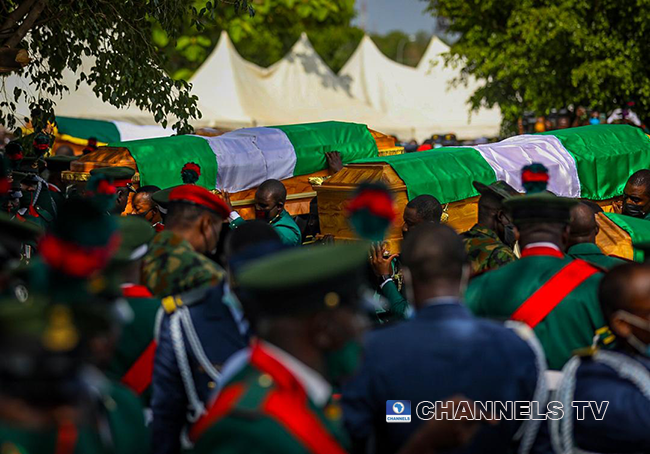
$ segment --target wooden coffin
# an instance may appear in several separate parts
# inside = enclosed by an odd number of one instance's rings
[[[321,235],[332,235],[337,240],[349,241],[356,238],[348,222],[345,212],[345,204],[361,182],[381,182],[387,186],[394,196],[397,209],[397,218],[387,237],[387,247],[391,253],[398,253],[402,238],[403,212],[408,201],[406,185],[389,164],[383,163],[349,164],[341,171],[315,189],[318,195],[318,211],[321,231]],[[631,259],[632,255],[631,241],[629,235],[602,215],[597,218],[601,229],[597,239],[598,244],[605,253]],[[460,233],[468,230],[477,222],[478,196],[460,201],[444,204],[443,221]],[[606,211],[612,211],[613,199],[597,202]]]
[[[139,185],[139,175],[136,162],[126,147],[111,147],[105,146],[92,153],[83,156],[71,164],[71,170],[62,174],[63,180],[69,183],[85,183],[89,178],[89,172],[96,168],[116,166],[123,166],[133,168],[136,172],[133,178],[134,185]],[[314,179],[320,182],[328,176],[328,170],[323,170],[312,174],[293,177],[282,181],[287,189],[287,199],[286,210],[293,215],[308,214],[311,201],[316,195],[311,183]],[[253,188],[231,194],[231,203],[245,219],[254,219],[254,196],[257,188]],[[396,146],[394,138],[376,131],[370,131],[378,146],[379,156],[389,156],[403,153],[405,148]]]

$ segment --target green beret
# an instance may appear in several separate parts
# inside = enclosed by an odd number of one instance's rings
[[[369,247],[364,241],[326,246],[320,246],[293,248],[259,260],[243,267],[238,275],[238,284],[242,291],[242,301],[245,310],[251,317],[279,315],[296,315],[316,312],[343,306],[360,306],[362,292],[365,288],[365,265],[368,259]]]
[[[169,203],[169,199],[170,193],[178,186],[174,186],[169,188],[163,189],[152,194],[152,200],[158,205],[164,209],[166,209]]]
[[[137,216],[116,216],[118,227],[122,238],[117,254],[113,257],[113,261],[126,262],[140,259],[147,251],[147,245],[152,240],[156,233],[152,226],[145,220]]]
[[[472,183],[475,189],[482,195],[490,194],[496,196],[498,199],[503,200],[512,196],[515,196],[519,194],[515,189],[506,182],[502,180],[499,180],[489,185],[486,185],[480,182],[476,181]]]
[[[569,224],[571,219],[571,208],[578,203],[578,200],[557,196],[549,192],[540,192],[532,195],[518,195],[507,198],[503,203],[504,207],[510,211],[515,225],[540,222],[541,223],[556,223]]]
[[[125,187],[131,182],[132,178],[135,174],[135,169],[128,167],[104,167],[91,170],[90,173],[91,176],[100,175],[104,175],[110,179],[108,180],[112,180],[113,185],[117,187]]]
[[[49,170],[53,172],[61,172],[69,170],[71,163],[79,158],[75,156],[60,156],[56,156],[45,158],[45,161]]]

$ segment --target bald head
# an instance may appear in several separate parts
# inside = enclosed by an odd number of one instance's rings
[[[445,225],[432,223],[422,223],[412,228],[402,245],[402,262],[409,271],[415,296],[415,303],[417,304],[436,296],[458,296],[460,285],[463,275],[463,269],[467,262],[465,250],[462,240],[453,229]]]
[[[594,211],[588,204],[582,202],[575,205],[571,210],[571,219],[569,237],[569,247],[570,247],[576,244],[587,243],[595,243],[597,234],[599,230]]]

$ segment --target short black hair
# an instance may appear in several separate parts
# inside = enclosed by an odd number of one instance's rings
[[[147,193],[152,194],[156,192],[160,191],[160,188],[156,186],[152,185],[147,185],[139,187],[136,191],[136,193]]]
[[[405,207],[415,209],[417,214],[423,221],[428,222],[440,223],[441,218],[443,211],[442,205],[440,203],[434,196],[428,195],[419,195],[408,202],[407,206]]]
[[[168,205],[168,211],[165,218],[165,226],[169,228],[174,228],[179,227],[183,228],[191,226],[195,222],[204,214],[207,213],[216,221],[217,215],[213,213],[209,210],[197,205],[178,201],[174,201]]]
[[[269,194],[273,196],[276,201],[281,202],[286,202],[287,193],[286,188],[282,182],[278,180],[274,179],[270,179],[265,181],[258,187],[257,192],[261,194]]]
[[[409,234],[404,240],[402,247],[402,261],[410,271],[414,280],[422,282],[439,279],[460,280],[462,276],[463,267],[467,262],[467,257],[463,241],[459,235],[449,226],[429,222],[425,222],[414,227],[410,230]]]
[[[598,295],[601,309],[606,321],[609,321],[612,315],[619,310],[626,310],[628,306],[630,297],[628,279],[636,272],[644,269],[648,269],[648,265],[637,263],[626,263],[612,268],[609,272],[605,274],[599,284]]]
[[[262,243],[275,241],[280,242],[281,240],[278,234],[275,230],[269,223],[259,220],[251,220],[244,223],[233,231],[228,237],[226,244],[226,255],[230,257],[235,254],[253,245]]]
[[[645,188],[645,193],[650,195],[650,170],[646,169],[641,169],[632,174],[628,180],[628,183],[634,186],[640,186]]]

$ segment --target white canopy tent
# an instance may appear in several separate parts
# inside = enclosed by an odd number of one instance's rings
[[[449,83],[457,74],[452,70],[435,65],[426,70],[426,62],[439,58],[440,53],[449,49],[435,36],[418,68],[412,68],[395,62],[384,56],[368,36],[364,36],[358,48],[339,74],[340,78],[348,83],[352,95],[380,111],[389,113],[400,120],[384,128],[383,132],[394,134],[403,139],[415,138],[419,142],[436,133],[454,133],[460,138],[475,138],[483,136],[494,136],[498,135],[501,119],[499,111],[495,109],[481,111],[470,116],[467,102],[474,87],[450,87]]]
[[[300,123],[333,120],[360,122],[378,128],[389,122],[384,115],[351,95],[347,86],[325,63],[316,52],[304,32],[286,56],[270,67],[265,69],[245,61],[237,52],[227,34],[223,32],[215,50],[190,81],[193,85],[193,93],[198,96],[203,117],[196,125],[222,127]]]

